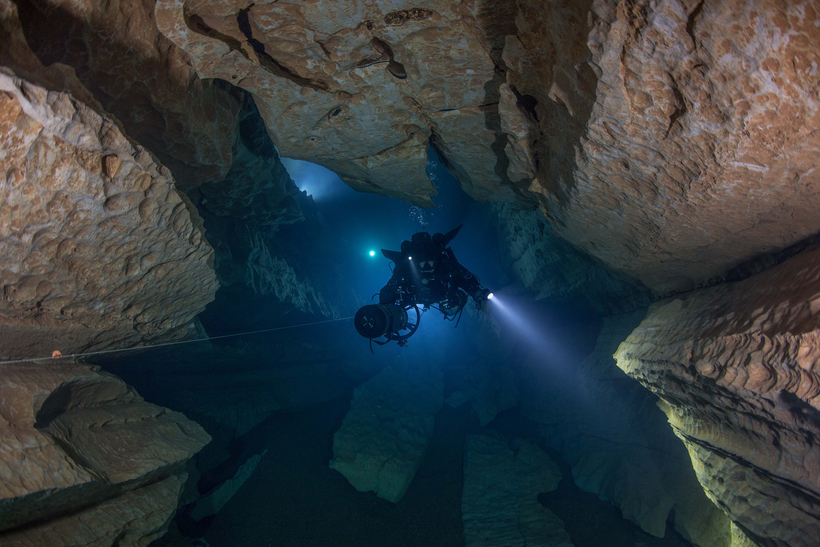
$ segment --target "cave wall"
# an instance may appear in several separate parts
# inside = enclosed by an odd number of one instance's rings
[[[187,335],[194,318],[212,298],[218,286],[212,267],[213,250],[202,236],[201,220],[189,200],[175,189],[172,174],[141,146],[130,143],[112,120],[100,115],[67,92],[49,91],[4,69],[0,73],[0,100],[2,144],[0,148],[0,170],[3,176],[0,236],[3,258],[0,274],[4,297],[0,301],[0,331],[3,337],[3,358],[48,357],[53,349],[66,354],[118,344],[177,338]],[[51,347],[45,353],[42,342],[49,339]]]
[[[510,217],[538,206],[544,218],[521,220],[525,233],[509,234],[509,249],[541,256],[523,261],[518,273],[529,287],[543,294],[555,279],[551,271],[578,271],[581,294],[606,281],[607,289],[589,296],[610,312],[625,293],[638,305],[655,297],[721,281],[732,268],[763,252],[779,251],[818,232],[817,208],[817,14],[812,2],[743,1],[433,2],[423,7],[366,1],[299,3],[282,1],[248,7],[214,2],[0,2],[0,81],[2,188],[3,299],[0,303],[4,357],[30,357],[45,337],[64,353],[185,336],[217,286],[198,214],[174,184],[191,191],[213,216],[242,216],[244,222],[271,225],[296,219],[291,187],[280,174],[258,126],[243,133],[248,97],[226,81],[251,93],[269,135],[285,155],[317,162],[338,172],[353,188],[392,195],[418,205],[431,205],[432,186],[423,169],[431,142],[464,189],[476,199],[507,203]],[[684,440],[705,491],[752,538],[775,545],[797,545],[816,532],[816,483],[811,460],[816,410],[811,361],[813,250],[747,282],[684,295],[656,306],[620,349],[619,364],[663,399],[674,429]],[[547,230],[601,262],[575,270],[551,264]]]
[[[818,534],[818,500],[820,484],[817,474],[818,402],[820,398],[820,380],[817,375],[818,290],[820,248],[816,246],[777,266],[745,280],[690,293],[654,304],[641,324],[623,341],[615,355],[620,368],[659,396],[673,430],[687,447],[692,463],[706,494],[759,545],[796,546],[815,545]]]

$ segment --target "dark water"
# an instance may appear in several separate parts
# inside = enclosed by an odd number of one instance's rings
[[[280,228],[281,251],[299,275],[310,277],[329,300],[344,293],[339,312],[345,317],[376,293],[391,275],[379,249],[398,249],[402,240],[423,229],[443,232],[463,224],[464,228],[451,245],[460,262],[480,277],[484,285],[497,292],[509,310],[491,321],[475,313],[466,314],[458,327],[429,311],[408,348],[376,347],[372,355],[367,341],[356,334],[350,321],[289,328],[327,318],[285,306],[273,296],[259,297],[240,285],[222,288],[200,319],[210,337],[279,326],[286,330],[132,355],[99,363],[131,384],[149,401],[181,411],[205,427],[215,440],[195,458],[194,486],[201,495],[230,478],[249,457],[267,451],[253,474],[216,515],[197,522],[187,517],[188,507],[181,508],[168,535],[154,545],[267,546],[463,546],[461,511],[465,435],[481,433],[534,441],[559,462],[565,477],[555,492],[543,493],[537,499],[561,518],[576,547],[681,547],[690,545],[670,529],[665,539],[652,538],[621,517],[617,508],[575,487],[569,467],[539,434],[536,425],[521,416],[519,407],[508,408],[483,428],[468,404],[455,409],[445,404],[436,416],[434,433],[419,469],[405,496],[396,504],[356,490],[328,464],[333,455],[333,437],[349,409],[355,388],[397,360],[435,360],[443,370],[447,398],[482,359],[506,359],[514,372],[521,363],[536,358],[555,382],[569,381],[574,367],[593,349],[602,318],[588,308],[570,303],[537,302],[515,285],[513,273],[502,264],[490,206],[471,202],[432,154],[429,169],[438,191],[436,208],[422,211],[387,197],[356,193],[314,165],[291,166],[297,184],[313,193],[315,212],[305,223]],[[238,437],[212,417],[219,404],[228,410],[249,397],[264,403],[266,396],[288,404]]]

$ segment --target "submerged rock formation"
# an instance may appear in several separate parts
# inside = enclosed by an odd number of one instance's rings
[[[240,8],[214,1],[189,4],[170,0],[156,4],[157,25],[168,38],[192,56],[199,76],[226,79],[253,93],[273,139],[285,155],[324,164],[357,189],[393,195],[414,204],[429,205],[432,188],[423,171],[426,144],[431,141],[463,187],[473,198],[531,206],[538,201],[553,223],[557,235],[662,294],[706,284],[756,254],[778,250],[820,230],[813,211],[818,206],[816,164],[820,151],[816,77],[811,68],[817,57],[816,13],[810,2],[744,1],[734,4],[672,0],[569,2],[432,2],[419,9],[419,17],[405,17],[372,1],[319,2],[306,9],[299,3],[280,1]]]
[[[653,292],[639,282],[609,270],[601,261],[582,252],[555,234],[550,224],[540,211],[519,210],[509,205],[500,205],[496,210],[500,241],[505,252],[504,260],[512,265],[512,269],[525,287],[535,292],[536,299],[544,298],[559,302],[581,302],[605,315],[611,315],[646,307],[655,299]]]
[[[329,466],[338,471],[359,491],[374,491],[377,496],[395,503],[404,496],[423,458],[435,424],[435,416],[443,404],[443,376],[437,362],[432,364],[408,359],[390,366],[356,389],[350,409],[341,426],[334,436],[334,456]]]
[[[513,451],[507,440],[481,435],[468,435],[465,442],[464,481],[464,491],[462,497],[462,510],[466,547],[473,547],[499,545],[510,546],[569,547],[573,546],[560,518],[539,503],[538,494],[556,489],[562,477],[557,465],[544,451],[529,442],[520,440]]]
[[[55,72],[70,73],[69,78],[84,88],[85,95],[79,99],[116,119],[129,135],[159,158],[172,172],[184,191],[205,182],[223,180],[232,162],[232,147],[237,119],[241,104],[225,82],[198,79],[185,52],[176,47],[157,29],[152,2],[131,1],[91,2],[72,0],[17,0],[12,21],[19,15],[19,48],[4,63],[22,76],[32,78],[52,89],[65,89],[66,81],[54,76]]]
[[[4,339],[2,357],[43,357],[42,341],[46,339],[65,355],[85,349],[185,336],[194,318],[212,298],[218,286],[211,264],[213,251],[203,237],[198,214],[188,200],[175,189],[170,172],[155,162],[145,149],[128,141],[113,123],[63,92],[53,92],[16,77],[3,68],[0,72],[0,172],[4,173],[0,190],[0,251],[3,257],[0,274],[4,297],[0,303],[0,331]]]
[[[654,304],[639,327],[619,346],[616,356],[619,367],[659,396],[674,431],[685,443],[704,491],[750,538],[762,545],[805,547],[815,545],[820,534],[820,452],[816,446],[820,433],[820,380],[816,369],[820,321],[820,249],[817,245],[780,265],[748,279],[687,294]]]
[[[0,489],[0,541],[5,545],[105,545],[122,544],[145,545],[163,533],[175,511],[185,478],[184,464],[211,439],[201,428],[180,414],[146,402],[123,382],[90,366],[69,364],[46,368],[26,365],[0,365],[0,473],[4,477]]]
[[[241,268],[224,268],[255,295],[269,293],[305,311],[341,315],[314,285],[259,232],[303,218],[268,135],[285,156],[310,160],[334,170],[355,189],[394,196],[427,207],[435,190],[424,171],[430,144],[472,198],[501,202],[501,228],[513,270],[538,295],[582,300],[607,313],[633,309],[656,297],[719,282],[736,266],[762,253],[777,252],[820,231],[820,131],[818,11],[813,1],[741,0],[436,1],[424,5],[386,4],[369,0],[268,1],[244,5],[215,1],[0,0],[0,144],[0,358],[25,358],[182,338],[217,288],[212,255],[195,208],[175,187],[175,179],[209,216],[227,220],[216,234],[227,266],[242,245]],[[817,384],[814,368],[816,248],[754,278],[657,304],[618,352],[619,366],[660,396],[674,429],[685,442],[704,490],[736,524],[732,541],[798,547],[818,538]],[[145,543],[162,530],[182,478],[175,472],[136,471],[109,482],[97,480],[112,471],[91,442],[73,424],[105,423],[91,402],[95,390],[60,389],[67,369],[48,367],[34,381],[61,413],[26,425],[32,437],[51,435],[55,443],[31,445],[64,459],[63,445],[83,444],[74,471],[83,497],[73,499],[19,491],[8,506],[31,516],[9,518],[8,542],[50,542],[79,520],[97,523],[103,542]],[[410,398],[380,398],[401,375],[389,370],[362,387],[336,440],[334,465],[357,487],[395,501],[404,493],[422,456],[442,394],[440,373],[431,371]],[[658,535],[671,508],[679,528],[697,543],[726,542],[724,520],[685,509],[699,503],[637,481],[616,489],[608,478],[638,476],[611,441],[621,424],[612,424],[599,441],[551,432],[582,486],[610,499],[644,528]],[[235,432],[252,426],[280,406],[258,394],[229,412],[201,415]],[[513,403],[512,391],[478,382],[489,398],[479,405],[482,424]],[[532,390],[521,398],[527,414],[551,428]],[[168,470],[191,455],[203,439],[169,459]],[[147,426],[168,417],[141,403]],[[188,395],[190,406],[208,406],[206,390]],[[677,475],[661,464],[640,479]],[[697,527],[701,518],[720,530],[714,537]],[[646,452],[636,448],[624,457],[649,462]],[[47,465],[43,482],[64,480]],[[652,400],[629,390],[643,411]],[[234,387],[254,382],[254,377],[237,374]],[[613,381],[608,372],[588,385]],[[4,368],[0,381],[19,372]],[[364,439],[377,430],[383,441]]]
[[[526,203],[512,183],[497,175],[493,152],[499,138],[496,91],[487,83],[495,81],[495,67],[484,46],[484,38],[476,22],[481,9],[478,2],[455,3],[444,0],[436,0],[409,12],[371,1],[317,2],[308,8],[300,3],[286,1],[263,3],[241,8],[219,2],[201,2],[194,6],[175,0],[157,2],[155,10],[158,28],[176,45],[191,55],[200,78],[223,78],[251,92],[282,155],[316,162],[336,172],[355,189],[393,195],[415,205],[433,206],[429,194],[436,193],[424,172],[428,142],[431,136],[468,192],[477,198]]]
[[[624,517],[656,537],[665,537],[670,514],[674,514],[674,529],[695,545],[702,547],[737,547],[731,541],[730,521],[704,494],[684,448],[668,428],[664,415],[656,406],[657,398],[618,369],[612,354],[644,317],[645,309],[629,314],[615,315],[606,319],[598,337],[595,349],[583,362],[573,367],[568,378],[557,372],[555,365],[531,358],[521,369],[522,414],[540,424],[539,431],[554,450],[572,466],[572,478],[581,489],[593,493],[617,506]]]

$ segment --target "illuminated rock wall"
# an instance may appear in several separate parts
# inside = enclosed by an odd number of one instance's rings
[[[660,397],[672,428],[686,446],[699,479],[708,496],[753,539],[761,544],[795,547],[815,545],[820,529],[820,483],[817,441],[820,430],[820,378],[817,373],[820,314],[820,248],[815,246],[782,264],[746,280],[691,293],[652,305],[645,319],[620,346],[616,354],[618,366]]]
[[[201,220],[188,199],[176,190],[171,173],[141,147],[130,142],[111,121],[64,92],[49,91],[0,69],[0,168],[2,175],[0,218],[0,282],[5,297],[0,302],[0,331],[3,337],[2,358],[50,356],[52,348],[67,354],[86,349],[185,336],[195,316],[212,300],[218,285],[212,266],[213,250],[202,236]],[[49,348],[43,348],[43,340],[49,340]]]

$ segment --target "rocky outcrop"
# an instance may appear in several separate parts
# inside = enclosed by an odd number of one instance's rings
[[[223,180],[232,162],[232,146],[234,141],[238,114],[242,101],[225,82],[198,79],[188,56],[160,33],[155,23],[152,1],[85,2],[74,0],[20,0],[16,2],[21,35],[16,41],[18,48],[3,63],[20,75],[54,90],[71,90],[77,98],[115,118],[129,136],[156,155],[173,173],[181,188],[187,190],[204,182]],[[83,97],[78,96],[70,80],[78,80],[86,91]],[[61,73],[69,73],[68,81],[57,76]]]
[[[538,195],[558,234],[620,272],[632,275],[660,294],[689,289],[725,274],[728,269],[760,253],[778,250],[820,230],[815,210],[820,202],[820,179],[816,167],[820,159],[820,111],[817,96],[818,14],[814,3],[746,0],[732,3],[697,0],[561,2],[545,5],[539,1],[519,0],[516,30],[506,37],[503,53],[509,92],[502,93],[498,111],[513,130],[506,152],[535,174],[530,190]]]
[[[175,511],[184,480],[184,464],[211,439],[201,428],[180,414],[146,402],[122,381],[86,365],[65,364],[58,367],[36,367],[28,365],[1,365],[0,375],[0,473],[4,477],[0,488],[0,541],[5,545],[145,545],[163,533]]]
[[[188,516],[196,521],[200,521],[206,517],[214,515],[219,512],[253,473],[267,450],[259,454],[252,456],[241,465],[235,475],[214,489],[196,502]]]
[[[795,547],[815,545],[820,529],[820,482],[816,441],[820,432],[820,381],[816,369],[820,323],[820,248],[815,246],[780,265],[745,280],[683,295],[654,304],[639,327],[621,344],[615,356],[619,367],[659,396],[673,430],[685,443],[700,481],[708,496],[753,540],[760,544]]]
[[[496,76],[494,64],[483,46],[484,37],[475,19],[486,16],[477,2],[456,3],[439,0],[405,11],[370,1],[321,1],[308,8],[296,2],[270,2],[242,8],[219,2],[201,2],[194,6],[178,0],[162,0],[155,5],[157,25],[163,34],[192,56],[199,78],[222,78],[251,92],[282,155],[306,160],[326,166],[358,190],[389,194],[416,205],[431,206],[435,191],[425,172],[426,152],[431,136],[466,190],[475,198],[526,202],[493,161],[499,137],[497,95],[486,87]]]
[[[239,114],[232,151],[232,164],[224,179],[202,184],[190,193],[198,205],[214,215],[232,217],[255,226],[261,225],[270,230],[284,224],[303,222],[304,217],[294,196],[300,192],[283,165],[266,129],[252,98],[248,93],[239,93],[237,89],[235,94],[242,97],[242,108]]]
[[[690,464],[688,454],[669,429],[663,414],[656,405],[658,399],[618,369],[612,355],[618,346],[643,319],[645,310],[611,317],[604,321],[594,351],[565,378],[539,360],[524,363],[521,370],[522,414],[540,424],[539,431],[550,444],[571,466],[574,481],[583,490],[593,493],[617,506],[624,517],[654,536],[665,537],[670,512],[674,514],[674,529],[695,545],[703,547],[730,547],[730,520],[707,499]]]
[[[144,547],[165,533],[173,516],[185,478],[184,474],[180,476],[173,476],[102,502],[90,508],[22,530],[0,535],[4,545],[12,547],[34,547],[63,545],[116,546],[135,546]]]
[[[537,198],[559,236],[662,295],[719,280],[733,267],[761,253],[778,250],[820,230],[813,212],[818,204],[816,165],[820,150],[818,139],[817,77],[810,68],[817,55],[816,13],[810,2],[746,1],[735,4],[695,0],[558,2],[548,4],[526,0],[496,3],[434,1],[406,16],[369,1],[319,2],[307,10],[297,3],[279,1],[242,8],[215,2],[198,2],[195,8],[176,0],[157,2],[157,23],[162,33],[193,57],[199,77],[219,77],[252,92],[273,137],[283,154],[326,165],[357,189],[386,193],[418,205],[430,205],[431,185],[423,173],[424,149],[429,140],[471,197],[531,206]]]
[[[462,514],[466,547],[501,545],[510,546],[568,547],[573,546],[560,518],[539,503],[537,495],[557,489],[562,476],[557,464],[541,449],[527,441],[516,440],[515,451],[507,440],[483,435],[468,435],[465,441],[464,464],[464,487],[462,497]]]
[[[424,456],[435,425],[435,416],[443,404],[443,377],[438,363],[420,360],[401,359],[355,389],[351,408],[334,437],[333,456],[329,467],[341,472],[354,488],[362,492],[373,491],[379,497],[395,503],[404,496]]]
[[[551,301],[581,302],[605,315],[610,315],[647,307],[655,298],[654,293],[638,281],[612,271],[603,263],[570,244],[556,235],[546,218],[538,211],[520,210],[508,205],[500,205],[495,208],[499,230],[499,239],[505,254],[504,259],[512,268],[525,287],[536,293],[536,299],[546,298]]]
[[[0,171],[3,177],[0,189],[0,284],[4,289],[0,307],[0,333],[4,340],[2,357],[40,357],[44,340],[49,340],[49,348],[67,354],[87,349],[185,336],[194,317],[211,301],[218,286],[212,264],[213,251],[202,235],[201,220],[191,203],[177,191],[170,173],[143,148],[128,141],[116,125],[67,93],[47,90],[0,69]]]

